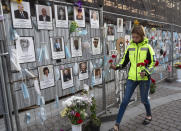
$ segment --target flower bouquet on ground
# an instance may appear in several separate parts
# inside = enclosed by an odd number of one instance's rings
[[[181,62],[178,62],[174,64],[174,67],[177,69],[181,69]]]
[[[71,121],[72,127],[72,131],[81,131],[82,129],[82,124],[86,118],[88,116],[86,112],[88,108],[92,103],[92,102],[91,98],[89,98],[86,96],[73,96],[69,98],[62,103],[64,107],[63,111],[61,112],[61,116],[64,117],[69,117],[67,118]]]
[[[174,65],[177,70],[177,81],[180,82],[181,82],[181,62],[176,62],[178,63],[174,63],[176,64]]]

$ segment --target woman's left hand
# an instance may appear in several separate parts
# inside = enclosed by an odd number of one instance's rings
[[[146,73],[145,70],[144,72],[140,72],[140,75],[142,78],[145,77]]]

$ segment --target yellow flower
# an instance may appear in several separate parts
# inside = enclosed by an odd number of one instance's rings
[[[61,117],[65,117],[67,115],[68,109],[69,108],[65,108],[63,109],[65,110],[61,111],[60,115],[61,113]]]
[[[16,1],[19,5],[22,1],[23,0],[16,0]]]
[[[139,21],[138,20],[134,20],[134,24],[137,25],[139,25]]]
[[[10,0],[13,2],[17,2],[18,4],[22,3],[22,0]]]

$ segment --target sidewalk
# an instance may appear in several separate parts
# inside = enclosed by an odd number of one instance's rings
[[[133,107],[132,105],[128,107],[123,118],[121,125],[120,131],[181,131],[181,83],[176,82],[170,83],[162,82],[164,83],[159,84],[156,93],[152,95],[150,95],[151,99],[150,101],[152,110],[153,121],[148,125],[146,126],[142,125],[142,121],[144,120],[145,114],[145,110],[142,104],[138,103],[137,105]],[[110,118],[113,118],[109,122],[109,118],[107,122],[103,122],[101,127],[101,131],[107,131],[113,126],[115,122],[113,119],[115,120],[118,110],[117,108],[111,108],[113,109],[109,109],[113,112],[107,116]]]

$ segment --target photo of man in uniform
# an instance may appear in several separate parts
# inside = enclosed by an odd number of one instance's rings
[[[60,38],[59,38],[55,40],[54,47],[55,52],[63,51],[62,50],[62,43],[60,42],[62,42]]]
[[[25,10],[24,12],[24,6],[22,4],[18,4],[18,9],[14,11],[14,15],[16,19],[28,19],[29,17],[28,18],[28,14]]]
[[[47,11],[44,7],[43,9],[42,7],[41,12],[43,14],[39,15],[39,21],[46,21],[50,22],[50,16],[47,15]]]

